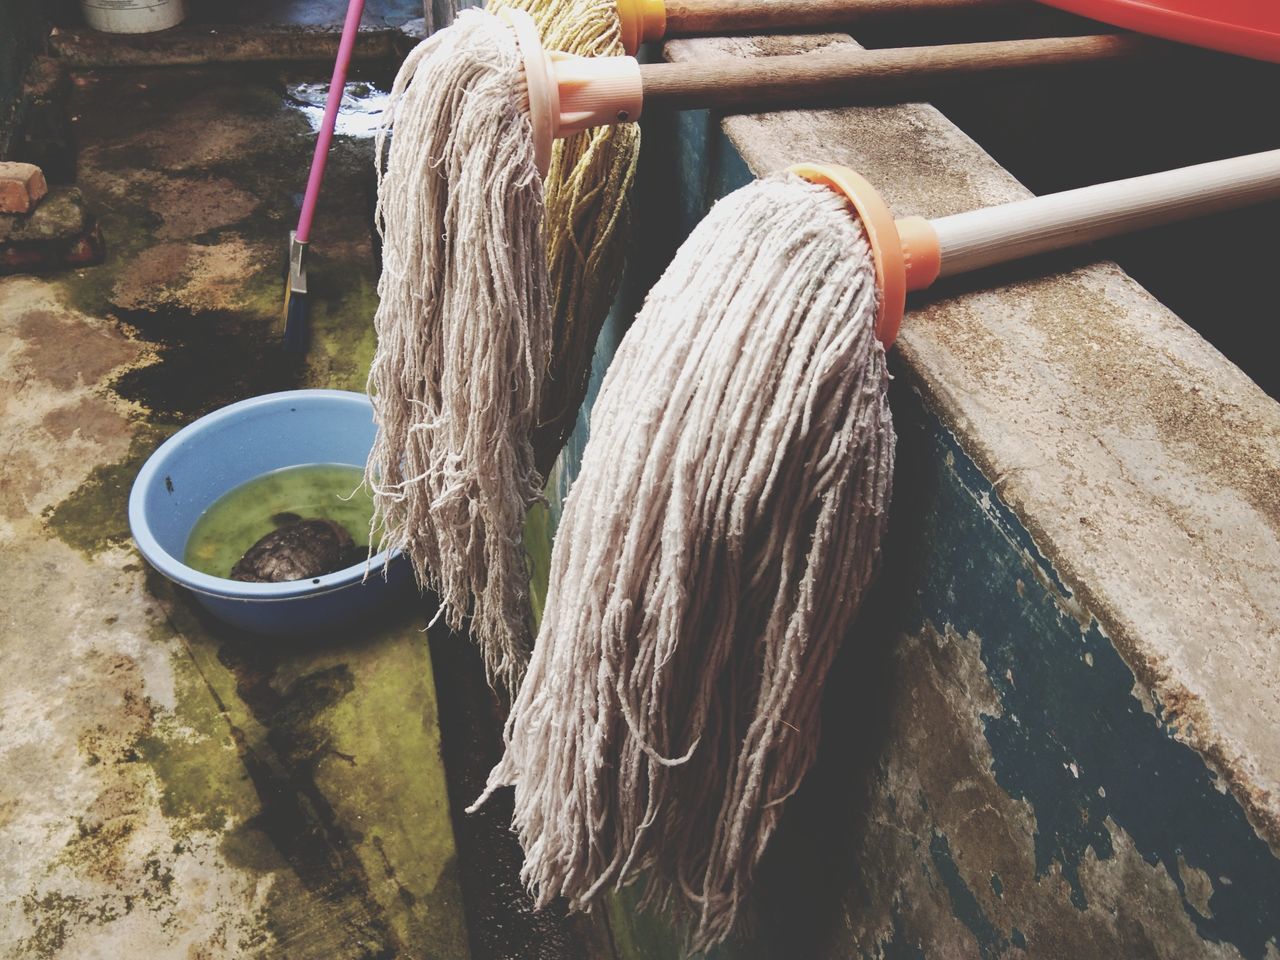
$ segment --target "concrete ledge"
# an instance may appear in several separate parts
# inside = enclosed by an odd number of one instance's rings
[[[57,28],[50,37],[51,50],[67,65],[75,69],[199,65],[215,63],[333,61],[341,34],[340,25],[319,27],[289,25],[187,24],[157,33],[132,35],[106,34],[86,28]],[[355,61],[386,60],[411,42],[397,29],[366,26],[359,31],[353,54]]]
[[[990,274],[977,291],[939,290],[913,304],[898,344],[902,370],[1015,512],[1060,578],[1081,625],[1096,621],[1127,661],[1171,732],[1214,765],[1274,849],[1280,846],[1280,689],[1274,662],[1280,637],[1280,405],[1114,265],[1101,263],[1025,280],[1012,271]],[[728,116],[723,130],[755,174],[771,172],[803,158],[839,162],[858,169],[880,188],[896,213],[937,216],[1025,197],[1029,193],[968,137],[930,105]],[[671,42],[666,55],[676,61],[728,55],[766,56],[820,45],[853,43],[845,36],[815,38],[708,39]]]

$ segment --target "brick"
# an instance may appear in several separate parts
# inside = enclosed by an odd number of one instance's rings
[[[0,162],[0,213],[21,214],[29,212],[47,192],[47,184],[40,168],[28,163]]]

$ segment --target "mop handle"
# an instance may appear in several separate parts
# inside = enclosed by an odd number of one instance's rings
[[[841,103],[890,97],[968,78],[1119,60],[1131,63],[1137,56],[1157,56],[1189,50],[1178,45],[1129,34],[1121,34],[986,42],[872,50],[833,48],[803,54],[673,63],[641,64],[639,68],[644,105],[680,109],[777,107],[792,104]]]
[[[1268,201],[1280,199],[1280,149],[1027,199],[928,221],[937,235],[940,258],[939,276],[954,275],[1029,256],[1057,250],[1155,226]]]
[[[634,54],[642,43],[677,35],[699,35],[740,32],[781,32],[795,30],[811,31],[844,27],[867,19],[979,11],[1025,6],[1025,0],[616,0],[621,37],[627,54]]]
[[[304,244],[309,242],[309,235],[339,110],[344,91],[347,74],[358,32],[364,6],[364,0],[350,0],[347,11],[321,125],[318,134],[303,202],[295,235],[297,241]]]
[[[665,0],[666,34],[671,35],[713,34],[727,32],[758,32],[819,29],[849,25],[867,16],[886,15],[904,15],[1007,7],[1015,5],[1018,0],[784,0]]]

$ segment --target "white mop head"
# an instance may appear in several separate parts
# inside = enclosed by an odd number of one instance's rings
[[[505,756],[490,776],[488,791],[514,784],[514,823],[527,855],[523,874],[542,904],[562,895],[576,908],[588,908],[600,892],[648,873],[647,899],[692,921],[691,948],[704,949],[731,933],[785,798],[794,793],[815,755],[824,677],[877,565],[891,483],[894,445],[884,352],[873,333],[878,294],[866,236],[839,195],[786,173],[753,184],[720,201],[682,246],[621,345],[593,412],[581,473],[570,493],[555,541],[548,601],[529,670],[507,723]]]
[[[528,508],[540,495],[542,480],[535,469],[531,439],[551,338],[547,258],[542,234],[543,186],[536,167],[521,58],[511,28],[489,13],[464,10],[453,25],[423,41],[407,58],[394,82],[388,119],[377,134],[378,189],[377,222],[382,239],[383,269],[375,324],[379,340],[368,383],[379,431],[366,470],[384,532],[379,548],[401,548],[412,562],[419,580],[439,593],[448,623],[457,630],[468,616],[491,682],[513,692],[527,662],[531,625],[522,525]]]

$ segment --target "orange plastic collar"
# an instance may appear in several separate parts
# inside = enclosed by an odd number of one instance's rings
[[[624,56],[602,57],[580,57],[544,49],[533,20],[525,11],[507,8],[501,14],[514,31],[523,63],[535,157],[540,174],[545,177],[549,168],[554,140],[595,127],[637,121],[643,108],[643,83],[639,65],[635,58]]]
[[[903,316],[907,291],[929,287],[937,277],[940,269],[940,252],[936,233],[926,220],[916,216],[895,221],[883,199],[864,178],[849,168],[837,165],[801,163],[788,168],[790,172],[812,182],[826,186],[845,196],[853,207],[865,229],[871,249],[881,301],[876,323],[876,336],[887,350],[896,340]]]
[[[642,43],[662,39],[666,32],[666,13],[664,0],[617,0],[617,11],[620,24],[622,41],[626,55],[634,55]]]

